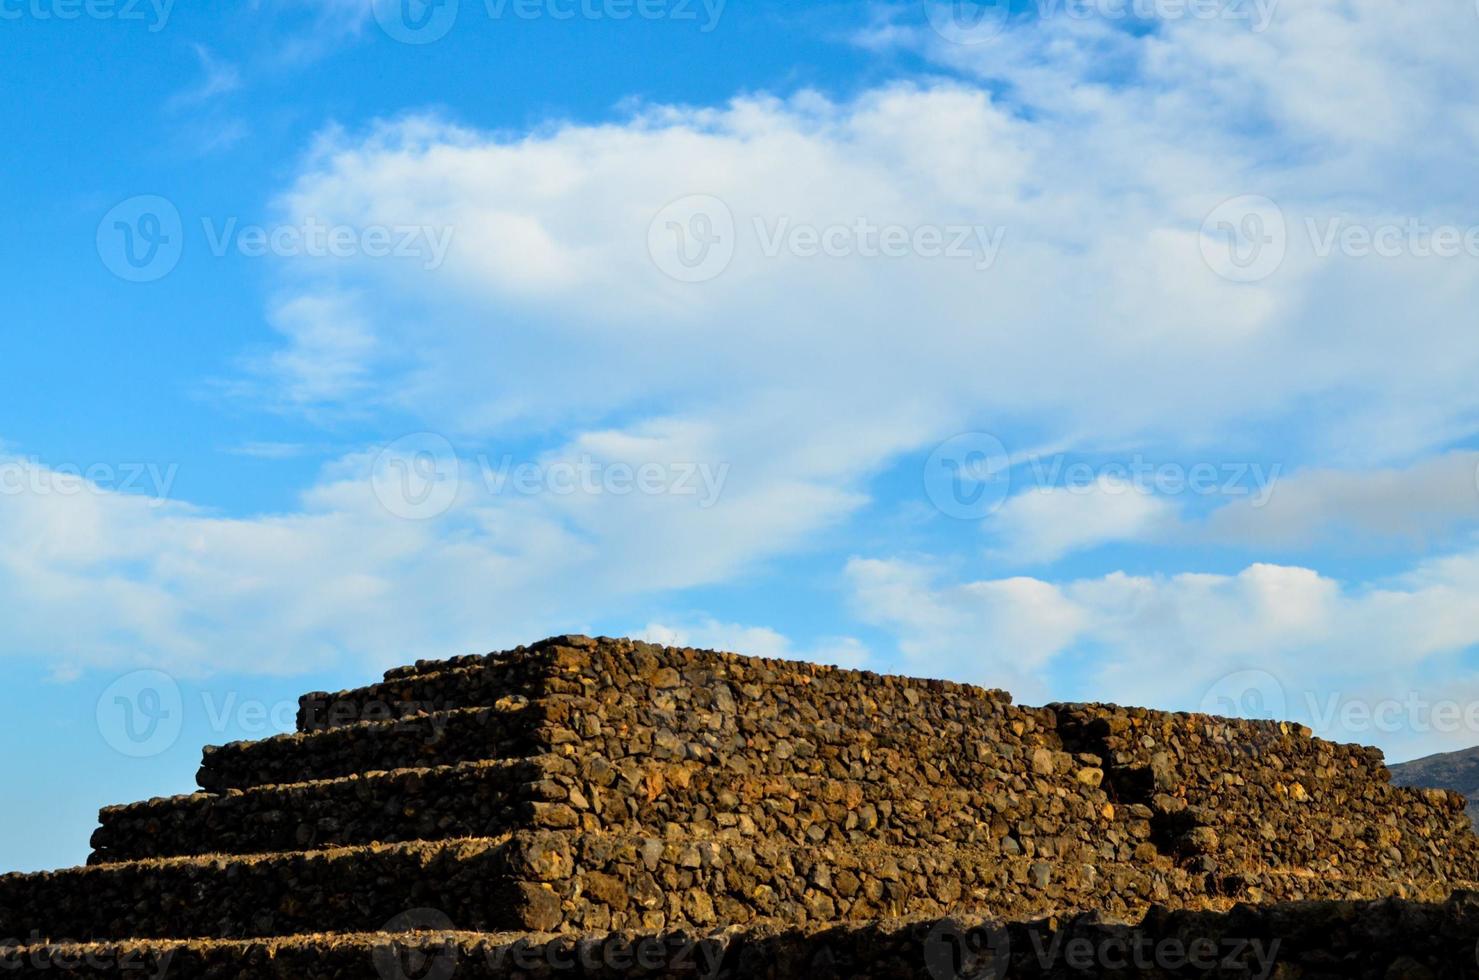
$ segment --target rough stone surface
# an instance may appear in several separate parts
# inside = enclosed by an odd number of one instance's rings
[[[1429,756],[1390,767],[1394,784],[1401,786],[1445,789],[1463,794],[1469,799],[1467,812],[1472,822],[1479,826],[1479,747]]]
[[[89,868],[0,878],[0,943],[153,940],[148,950],[175,950],[185,975],[234,975],[221,962],[254,964],[242,975],[361,976],[369,938],[412,910],[434,910],[439,928],[466,931],[465,949],[499,948],[491,933],[648,937],[721,935],[725,976],[776,976],[825,949],[869,976],[930,976],[922,958],[946,916],[1010,922],[1012,931],[1045,916],[1052,936],[1110,935],[1134,921],[1165,937],[1187,928],[1317,941],[1315,922],[1352,951],[1376,944],[1395,916],[1430,938],[1474,916],[1465,899],[1438,905],[1479,880],[1479,847],[1458,794],[1393,787],[1378,751],[1320,741],[1300,727],[1099,705],[1017,706],[1001,691],[617,640],[563,637],[513,651],[399,668],[371,687],[303,698],[297,734],[206,749],[197,794],[103,810]],[[1376,974],[1373,958],[1314,960],[1313,944],[1271,976],[1436,976],[1432,950],[1402,940]],[[1021,976],[1108,975],[1016,964]]]
[[[518,827],[539,824],[540,781],[547,771],[537,760],[492,760],[432,768],[369,773],[307,783],[287,784],[155,800],[101,810],[99,828],[93,835],[91,864],[219,853],[242,854],[295,851],[366,844],[498,836]]]
[[[358,980],[417,976],[480,979],[568,977],[607,980],[636,976],[721,980],[893,980],[918,977],[927,980],[1151,978],[1237,978],[1241,980],[1392,980],[1417,977],[1447,980],[1475,977],[1474,937],[1479,934],[1479,902],[1462,892],[1441,905],[1395,901],[1243,906],[1225,914],[1154,909],[1137,925],[1106,924],[1093,915],[1005,924],[976,916],[936,920],[883,920],[865,924],[798,928],[775,922],[710,934],[634,931],[579,937],[544,934],[477,934],[433,931],[414,934],[325,934],[264,941],[198,941],[12,947],[0,950],[0,973],[26,978],[62,975],[89,978],[259,978],[263,980]]]
[[[1304,897],[1281,890],[1269,891],[1269,874],[1298,871],[1321,881],[1349,881],[1355,894],[1362,880],[1403,880],[1421,892],[1427,884],[1467,884],[1479,876],[1479,838],[1473,833],[1462,796],[1448,791],[1394,787],[1378,749],[1314,739],[1307,728],[1286,723],[1237,721],[1206,716],[1103,705],[1055,705],[1066,745],[1104,759],[1107,781],[1121,802],[1149,806],[1153,842],[1184,866],[1206,871],[1213,890],[1251,900]]]

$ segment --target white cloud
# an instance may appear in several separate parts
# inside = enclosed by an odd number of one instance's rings
[[[347,296],[316,294],[287,300],[275,309],[272,318],[276,327],[292,341],[290,348],[273,356],[270,369],[277,377],[288,381],[283,391],[290,402],[304,406],[346,402],[364,395],[372,359],[376,351],[376,340],[363,312],[356,308],[356,298]]]
[[[202,77],[195,85],[172,96],[168,103],[169,108],[176,110],[198,107],[238,90],[242,83],[240,73],[236,66],[219,58],[209,48],[196,43],[192,47],[200,66]]]
[[[829,513],[848,508],[829,491],[793,479],[728,480],[725,469],[710,470],[704,431],[652,422],[634,436],[599,432],[530,459],[478,453],[428,460],[424,442],[354,453],[331,463],[290,513],[229,518],[180,503],[115,491],[22,459],[0,459],[0,614],[8,624],[0,655],[31,656],[77,664],[159,665],[185,671],[300,672],[347,658],[382,667],[408,659],[519,642],[621,612],[633,596],[725,580],[776,548],[791,549]],[[841,640],[814,653],[842,658],[862,654]],[[448,476],[446,498],[422,491],[437,480],[428,467]]]
[[[1204,533],[1213,540],[1269,549],[1292,549],[1335,544],[1399,544],[1419,549],[1429,548],[1464,526],[1479,522],[1479,451],[1457,451],[1419,460],[1410,466],[1357,470],[1320,468],[1303,471],[1277,481],[1266,501],[1240,500],[1217,509],[1208,519]]]
[[[268,442],[248,442],[225,450],[228,454],[266,460],[282,460],[293,459],[309,455],[312,451],[310,447],[296,443]]]
[[[318,490],[318,500],[335,500],[333,510],[311,501],[298,513],[235,520],[184,506],[104,490],[79,481],[62,491],[40,470],[44,488],[0,497],[0,605],[8,627],[1,652],[92,665],[157,665],[180,671],[302,672],[347,657],[385,666],[413,650],[439,654],[505,637],[553,612],[535,584],[559,562],[533,531],[495,539],[460,525],[454,534],[441,525],[397,520],[377,505],[367,480],[343,475]]]
[[[1468,342],[1479,282],[1462,263],[1318,258],[1300,230],[1302,218],[1339,212],[1374,222],[1404,208],[1457,221],[1474,209],[1467,175],[1478,129],[1450,126],[1441,140],[1417,140],[1419,124],[1446,103],[1438,80],[1476,77],[1468,46],[1453,42],[1449,5],[1377,18],[1371,5],[1326,2],[1289,14],[1260,36],[1218,21],[1177,22],[1144,36],[1070,19],[1012,32],[981,51],[910,38],[930,56],[1009,85],[950,82],[886,85],[839,104],[814,93],[739,98],[722,107],[646,106],[609,124],[554,124],[523,135],[484,133],[425,116],[384,123],[364,134],[328,133],[280,204],[286,221],[449,228],[456,233],[445,265],[428,273],[418,261],[304,258],[289,264],[304,316],[287,329],[288,345],[269,366],[290,405],[376,392],[435,430],[484,438],[519,431],[634,430],[656,418],[699,426],[739,480],[769,481],[789,500],[801,486],[816,527],[839,521],[855,508],[866,478],[972,422],[993,431],[1021,423],[1050,443],[1204,446],[1273,430],[1308,464],[1368,465],[1410,458],[1462,435],[1479,409],[1479,347]],[[875,225],[999,228],[1006,237],[992,269],[962,259],[766,256],[764,240],[780,226],[854,229],[860,219]],[[1200,222],[1224,198],[1254,192],[1278,198],[1293,230],[1290,256],[1273,279],[1249,287],[1220,280],[1202,259]],[[649,256],[649,223],[669,202],[695,193],[720,198],[736,220],[735,256],[721,276],[700,284],[670,280]],[[1083,544],[1154,532],[1160,502],[1122,498],[1103,512],[1080,506],[1061,529],[1047,526],[1047,510],[1077,503],[1036,498],[1016,504],[1008,539],[1047,559]],[[348,289],[372,299],[357,311],[352,351],[330,342],[344,318],[334,299]],[[1311,132],[1343,152],[1311,152]],[[1363,79],[1317,67],[1332,58]],[[1296,93],[1281,82],[1293,73],[1308,82]],[[724,504],[736,528],[751,518]]]
[[[1416,460],[1407,466],[1360,469],[1311,468],[1284,475],[1282,464],[1198,463],[1188,467],[1172,465],[1167,476],[1154,466],[1127,478],[1101,474],[1089,482],[1042,482],[1008,499],[984,524],[994,541],[993,554],[1007,561],[1025,563],[1050,562],[1074,552],[1111,542],[1180,546],[1210,544],[1258,552],[1306,552],[1316,549],[1425,551],[1479,523],[1479,451],[1454,451]],[[1052,481],[1055,467],[1036,461],[1018,470],[1040,481]],[[1194,467],[1206,467],[1205,479],[1198,483],[1191,476]],[[1199,514],[1203,501],[1212,501],[1212,510]]]
[[[1174,504],[1124,480],[1102,477],[1087,487],[1037,487],[1010,498],[986,525],[996,536],[995,552],[1012,561],[1049,562],[1077,550],[1112,542],[1136,540],[1161,531],[1174,520]]]
[[[176,92],[164,101],[164,107],[171,116],[176,131],[175,144],[180,151],[196,155],[205,155],[229,148],[250,135],[250,128],[245,120],[230,111],[227,97],[242,88],[243,80],[240,69],[233,63],[223,59],[205,45],[193,44],[192,48],[199,66],[200,76],[198,80]]]
[[[250,365],[282,407],[316,416],[345,412],[404,418],[474,449],[536,434],[542,465],[583,456],[728,467],[715,503],[648,495],[505,498],[471,486],[442,520],[394,521],[376,507],[359,455],[328,472],[292,514],[235,519],[110,495],[0,501],[6,603],[15,648],[89,660],[153,650],[176,662],[294,669],[346,650],[379,660],[518,639],[638,594],[724,581],[767,557],[796,552],[860,510],[868,481],[902,456],[969,427],[1089,450],[1108,444],[1209,447],[1274,431],[1306,467],[1402,464],[1466,435],[1479,413],[1479,346],[1472,342],[1479,287],[1471,261],[1321,259],[1302,233],[1303,218],[1469,220],[1479,116],[1453,96],[1479,84],[1471,4],[1309,0],[1259,36],[1217,22],[1178,22],[1144,35],[1062,20],[971,50],[892,30],[973,80],[886,84],[840,103],[814,93],[742,97],[720,107],[644,106],[607,124],[548,124],[519,135],[482,132],[424,116],[381,123],[365,133],[327,132],[279,203],[287,223],[453,229],[448,259],[288,258],[270,319],[282,342]],[[1471,634],[1468,568],[1459,558],[1393,585],[1353,590],[1307,570],[1259,564],[1236,576],[1108,577],[1063,585],[1023,578],[941,585],[919,566],[853,563],[863,615],[897,630],[910,661],[991,682],[980,670],[1031,683],[1085,641],[1112,653],[1105,684],[1163,683],[1272,652],[1371,661],[1382,642],[1418,658],[1451,652]],[[1156,497],[1092,495],[1093,505],[1043,492],[1010,502],[1000,518],[1006,544],[1045,560],[1097,542],[1154,536],[1165,510]],[[1215,204],[1247,192],[1277,198],[1291,226],[1290,255],[1277,274],[1256,286],[1222,281],[1203,260],[1198,229]],[[767,256],[763,240],[781,226],[852,234],[866,226],[1005,231],[992,268],[967,257],[809,257],[803,243]],[[693,193],[719,197],[737,222],[733,262],[709,283],[675,282],[649,255],[649,226],[664,206]],[[1363,533],[1383,530],[1398,484],[1365,497],[1312,476],[1264,515],[1214,517],[1211,534],[1285,536],[1340,511]],[[363,28],[365,4],[299,5],[346,33]],[[1454,511],[1458,497],[1422,505]]]
[[[856,613],[863,621],[893,631],[908,672],[1007,689],[1020,698],[1039,696],[1046,690],[1041,672],[1052,659],[1075,639],[1085,626],[1079,611],[1052,586],[1029,577],[938,586],[935,573],[921,564],[855,558],[846,565]]]
[[[657,622],[650,623],[636,636],[647,641],[667,645],[713,649],[775,659],[799,660],[854,669],[868,669],[872,655],[860,641],[852,637],[837,637],[822,639],[812,646],[799,648],[787,637],[768,627],[746,626],[705,618],[693,622],[675,626]]]
[[[1140,431],[1159,422],[1166,397],[1186,397],[1176,422],[1200,428],[1230,416],[1235,381],[1156,387],[1215,355],[1233,369],[1285,301],[1220,283],[1202,263],[1193,234],[1202,216],[1177,199],[1184,189],[1153,190],[1141,174],[1135,197],[1097,192],[1120,175],[1083,175],[1064,167],[1080,136],[1024,121],[981,90],[943,84],[932,88],[890,87],[838,106],[808,94],[789,101],[741,100],[722,110],[652,109],[620,126],[570,126],[511,142],[421,119],[384,127],[360,142],[331,141],[283,204],[294,221],[313,214],[335,223],[451,226],[457,234],[446,267],[434,276],[387,263],[331,270],[368,276],[392,301],[376,330],[409,354],[406,397],[454,424],[565,420],[585,412],[618,410],[647,397],[654,385],[690,411],[735,411],[722,403],[789,392],[787,409],[821,425],[855,419],[859,431],[879,421],[860,393],[910,389],[919,419],[908,438],[915,445],[961,413],[1014,410],[1069,412],[1102,432]],[[855,228],[860,219],[875,225],[1004,228],[1006,239],[997,269],[982,272],[970,259],[767,257],[763,239],[780,227]],[[670,200],[695,192],[722,198],[739,223],[737,253],[722,277],[697,285],[668,280],[648,255],[648,224]],[[1162,347],[1162,362],[1149,365],[1141,355],[1146,342]],[[1149,249],[1156,259],[1139,268],[1121,260]],[[892,447],[886,439],[870,455],[873,464]],[[828,351],[821,371],[812,363],[817,350]],[[516,377],[537,382],[519,385],[492,383]]]
[[[321,58],[349,40],[361,36],[373,19],[373,0],[252,0],[244,12],[255,20],[266,20],[271,28],[271,59],[282,65],[295,65]]]
[[[1340,700],[1425,699],[1429,703],[1459,697],[1460,658],[1479,645],[1479,550],[1425,562],[1390,580],[1345,585],[1306,568],[1255,563],[1236,575],[1198,574],[1146,577],[1121,573],[1060,583],[1023,579],[953,582],[916,562],[855,558],[847,567],[859,616],[894,633],[911,667],[947,677],[998,686],[1016,685],[1023,697],[1103,700],[1197,709],[1223,678],[1252,670],[1273,676],[1288,717],[1307,722],[1322,721],[1322,704],[1331,694]],[[1479,726],[1427,731],[1408,717],[1406,725],[1391,731],[1325,729],[1325,735],[1405,747],[1408,754],[1479,741]]]

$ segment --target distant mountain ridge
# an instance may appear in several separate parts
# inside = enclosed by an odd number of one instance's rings
[[[1479,746],[1457,751],[1432,755],[1405,763],[1389,766],[1395,786],[1439,788],[1463,793],[1468,799],[1467,813],[1479,829]]]

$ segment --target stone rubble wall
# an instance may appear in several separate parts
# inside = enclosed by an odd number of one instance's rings
[[[358,980],[402,973],[473,980],[622,980],[633,977],[691,980],[878,980],[1006,977],[1027,980],[1095,980],[1108,976],[1136,980],[1204,979],[1210,976],[1239,980],[1469,980],[1477,975],[1473,937],[1479,934],[1479,900],[1458,893],[1446,902],[1429,904],[1391,901],[1238,907],[1226,913],[1155,910],[1136,925],[1105,924],[1091,916],[1008,924],[979,917],[912,920],[889,919],[858,925],[800,928],[771,923],[715,934],[634,930],[582,937],[442,932],[395,935],[323,935],[265,942],[140,942],[57,947],[0,947],[0,973],[26,980],[62,975],[91,980],[216,980]]]
[[[496,663],[500,660],[525,654],[554,644],[588,638],[567,636],[550,638],[528,646],[520,646],[507,650],[481,655],[464,655],[441,659],[421,659],[410,665],[393,668],[384,672],[384,680],[388,682],[408,679],[430,674]]]
[[[584,690],[589,699],[571,698],[566,749],[577,760],[600,752],[597,769],[551,779],[590,800],[625,756],[730,769],[749,778],[800,773],[839,784],[833,792],[866,791],[861,805],[810,806],[773,825],[794,843],[865,839],[854,832],[901,797],[917,801],[911,809],[891,809],[880,843],[942,843],[929,815],[959,806],[976,827],[952,842],[995,848],[1002,859],[1041,857],[1075,875],[1081,867],[1132,862],[1152,876],[1155,900],[1193,906],[1228,899],[1266,900],[1381,896],[1394,892],[1433,897],[1476,880],[1476,838],[1464,821],[1458,796],[1393,790],[1375,750],[1322,742],[1297,726],[1097,706],[1018,707],[1000,692],[616,641],[583,641],[551,649],[566,691]],[[680,796],[670,814],[701,817],[724,811],[701,798]],[[645,811],[633,779],[616,796],[629,811]],[[1171,868],[1188,872],[1187,885],[1170,881]],[[638,819],[651,826],[660,813]]]
[[[1255,901],[1264,896],[1257,881],[1266,872],[1300,873],[1358,884],[1363,880],[1410,880],[1415,890],[1464,886],[1479,880],[1479,843],[1466,817],[1462,796],[1439,790],[1400,789],[1391,785],[1379,750],[1315,739],[1307,728],[1286,723],[1245,721],[1106,705],[1056,705],[1065,739],[1078,750],[1103,757],[1107,784],[1121,797],[1150,805],[1157,844],[1183,864],[1219,880],[1222,891],[1241,892]]]
[[[930,846],[949,843],[986,845],[1007,857],[1029,856],[1075,843],[1088,855],[1123,860],[1155,858],[1141,847],[1151,836],[1145,813],[1107,804],[1104,799],[1047,801],[1030,792],[985,793],[902,782],[881,770],[864,779],[836,779],[797,771],[757,774],[693,762],[642,762],[628,757],[614,765],[601,756],[575,758],[549,755],[343,777],[338,779],[160,799],[101,810],[92,863],[225,852],[242,854],[496,835],[522,827],[698,837],[768,838],[798,844],[880,843],[895,846]]]
[[[1110,800],[1099,784],[1097,757],[1079,758],[1063,750],[1052,711],[1015,707],[1004,693],[941,682],[918,681],[808,665],[757,660],[613,640],[588,648],[559,648],[560,689],[587,695],[569,700],[569,715],[552,723],[563,730],[564,752],[579,760],[599,757],[616,766],[626,760],[701,765],[756,777],[801,775],[860,783],[886,801],[913,793],[927,810],[936,809],[930,796],[961,791],[976,800],[971,811],[983,823],[1013,824],[1039,810],[1077,821],[1102,812]]]
[[[1375,750],[1320,742],[1298,727],[1094,705],[1017,706],[1002,691],[625,641],[564,637],[517,650],[393,671],[377,686],[304,698],[300,733],[206,749],[198,781],[206,793],[103,811],[95,861],[188,854],[200,857],[97,864],[79,871],[0,878],[0,938],[41,927],[68,938],[254,937],[374,929],[405,908],[436,907],[463,928],[569,932],[820,925],[902,915],[990,914],[1015,919],[1091,911],[1129,921],[1153,906],[1225,910],[1237,902],[1396,896],[1434,900],[1479,878],[1479,846],[1456,795],[1393,789]]]
[[[888,916],[938,916],[954,910],[1018,918],[1092,907],[1125,917],[1151,905],[1156,888],[1153,872],[1128,864],[1101,867],[1083,862],[1001,857],[995,850],[969,847],[893,848],[874,845],[834,847],[791,846],[780,842],[641,838],[599,834],[531,833],[516,837],[509,858],[524,900],[520,913],[525,927],[534,931],[586,932],[614,929],[721,928],[772,919],[794,924],[865,920]],[[1170,871],[1177,893],[1186,893],[1193,885],[1181,872]]]
[[[367,722],[320,732],[284,735],[255,742],[240,742],[205,748],[196,784],[210,792],[331,779],[369,772],[424,767],[537,754],[547,749],[550,740],[541,729],[545,722],[544,704],[513,697],[487,708],[472,708],[412,717],[390,722]]]
[[[868,919],[884,915],[939,915],[955,910],[1019,917],[1095,907],[1123,917],[1143,909],[1158,897],[1156,875],[1134,865],[1001,857],[996,851],[970,847],[792,846],[770,841],[741,842],[521,830],[505,838],[356,848],[253,856],[208,856],[102,865],[51,874],[8,876],[0,881],[0,936],[25,936],[37,929],[46,939],[197,938],[266,937],[328,931],[373,931],[404,908],[436,908],[466,929],[579,932],[615,928],[722,928],[772,918],[793,924]],[[1185,894],[1193,885],[1182,872],[1167,872],[1173,894]]]
[[[1066,832],[1074,822],[1084,822],[1083,844],[1121,838],[1133,850],[1137,831],[1129,812],[1101,806],[1071,812],[1066,802],[1055,816],[1032,795],[998,797],[954,787],[923,789],[917,782],[905,784],[883,772],[861,779],[840,779],[803,773],[753,773],[694,762],[641,762],[628,758],[613,764],[600,755],[579,760],[567,759],[544,773],[550,821],[540,825],[552,829],[688,835],[706,838],[768,839],[797,844],[846,844],[879,843],[894,846],[930,846],[954,843],[989,845],[1006,856],[1033,855],[1037,852],[1039,835],[1020,832],[1023,826]],[[1139,832],[1148,837],[1147,822]]]
[[[422,713],[491,705],[509,697],[532,699],[547,692],[552,663],[545,647],[498,655],[475,665],[412,676],[337,693],[313,692],[300,697],[297,730],[304,733],[346,726],[363,721],[388,721]]]
[[[706,837],[775,835],[793,845],[849,842],[925,846],[953,843],[996,849],[1000,856],[1138,863],[1158,874],[1176,866],[1200,875],[1203,896],[1288,896],[1292,871],[1319,873],[1357,895],[1412,877],[1414,894],[1473,879],[1473,840],[1451,816],[1455,797],[1393,791],[1371,750],[1321,743],[1296,726],[1220,720],[1100,706],[1018,707],[1005,694],[972,687],[622,641],[567,637],[496,655],[422,664],[360,691],[310,697],[341,717],[387,717],[483,700],[511,682],[523,685],[542,724],[536,744],[523,750],[565,754],[575,768],[547,772],[543,803],[530,827]],[[1401,828],[1384,820],[1393,806],[1406,815]],[[494,741],[491,753],[514,754]]]
[[[1145,846],[1144,821],[1109,805],[1094,758],[1076,758],[1063,750],[1051,711],[1014,707],[1006,694],[959,685],[620,641],[569,638],[485,659],[465,659],[355,692],[317,697],[344,716],[400,714],[410,705],[452,704],[448,677],[491,694],[494,679],[515,670],[528,677],[548,672],[533,690],[549,742],[540,748],[569,755],[577,769],[549,776],[561,788],[553,803],[573,803],[581,830],[618,829],[781,832],[796,844],[840,840],[892,843],[987,843],[1011,857],[1090,844],[1108,860],[1155,859]],[[374,704],[378,697],[406,698],[398,703]],[[800,794],[819,794],[798,805]]]
[[[326,932],[372,932],[409,907],[435,907],[471,930],[492,932],[522,928],[518,897],[509,863],[513,837],[439,844],[422,843],[256,856],[214,856],[93,866],[53,873],[11,875],[0,878],[0,938],[39,935],[43,941],[184,938],[255,938]]]
[[[498,836],[535,823],[536,786],[545,775],[545,762],[534,758],[509,761],[481,761],[446,767],[378,772],[324,781],[160,799],[101,810],[99,829],[93,834],[91,864],[216,853],[247,854],[335,848],[358,845]]]

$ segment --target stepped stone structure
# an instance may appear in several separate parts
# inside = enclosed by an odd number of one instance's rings
[[[1479,747],[1457,751],[1442,753],[1391,766],[1392,780],[1395,785],[1449,789],[1464,794],[1469,800],[1467,815],[1479,827]]]
[[[199,977],[766,976],[1477,976],[1479,844],[1457,793],[1393,787],[1377,750],[1320,741],[1300,726],[1087,704],[1022,707],[1002,691],[626,641],[567,636],[492,655],[415,664],[363,689],[304,696],[296,734],[205,749],[197,794],[103,809],[88,867],[0,879],[0,974]],[[1074,967],[1062,951],[1187,943],[1189,936],[1217,946],[1217,970],[1150,961],[1143,970]]]

